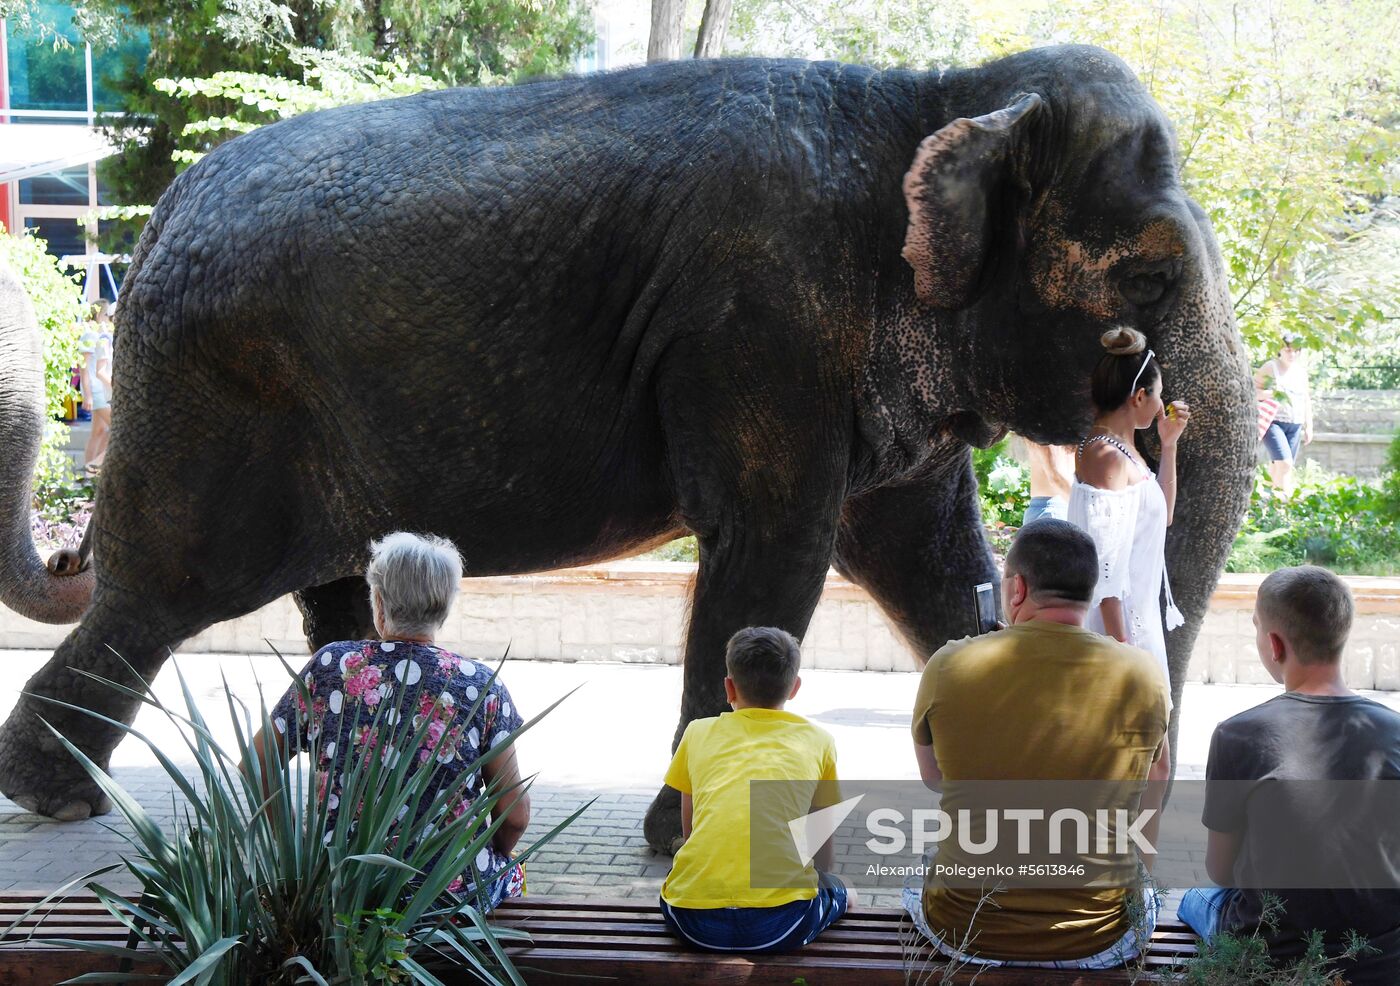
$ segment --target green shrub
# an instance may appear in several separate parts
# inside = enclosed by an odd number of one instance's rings
[[[0,227],[0,262],[16,273],[32,304],[43,339],[45,371],[45,386],[49,417],[60,415],[66,397],[71,394],[71,369],[80,361],[77,348],[80,332],[78,325],[86,314],[77,274],[65,274],[54,257],[47,253],[45,242],[26,230],[21,236],[10,236]]]
[[[698,562],[698,543],[695,536],[691,535],[674,540],[636,557],[643,559],[663,561]]]
[[[1226,569],[1233,572],[1270,571],[1279,567],[1309,563],[1325,565],[1344,574],[1400,574],[1400,530],[1395,521],[1400,508],[1400,479],[1393,470],[1379,480],[1364,480],[1349,476],[1330,474],[1310,464],[1300,469],[1298,487],[1290,498],[1273,487],[1263,466],[1259,469],[1246,516],[1232,550]]]
[[[1004,440],[986,449],[973,449],[973,466],[978,485],[983,521],[993,532],[1002,527],[1019,528],[1030,499],[1029,470],[1007,454],[1008,441]]]
[[[80,359],[77,349],[80,334],[79,324],[86,314],[77,274],[64,274],[54,257],[47,253],[45,242],[26,231],[22,236],[10,236],[0,224],[0,263],[16,273],[34,309],[43,344],[46,419],[50,421],[61,414],[65,399],[72,394],[71,371]],[[69,462],[61,450],[67,431],[61,427],[47,427],[44,434],[34,480],[40,499],[36,506],[43,510],[46,518],[55,522],[66,521],[85,494],[81,489],[72,489]]]
[[[424,964],[459,964],[485,983],[523,983],[500,942],[528,936],[493,926],[474,900],[458,901],[446,889],[496,833],[489,814],[503,799],[508,803],[521,789],[490,784],[459,818],[452,815],[468,780],[554,707],[545,711],[466,767],[455,784],[435,793],[430,769],[416,769],[420,750],[452,741],[447,729],[435,745],[428,739],[435,715],[419,715],[413,728],[395,727],[409,694],[378,708],[369,735],[380,737],[379,754],[348,760],[341,778],[340,800],[361,809],[340,811],[329,834],[325,823],[333,806],[318,785],[318,772],[295,757],[267,768],[250,747],[257,728],[274,734],[265,702],[256,718],[230,693],[225,695],[235,740],[227,749],[217,742],[183,677],[184,715],[167,708],[144,683],[136,690],[89,674],[89,678],[163,714],[180,733],[196,766],[192,782],[164,748],[131,726],[103,719],[148,746],[188,804],[171,833],[163,830],[133,798],[65,738],[58,738],[103,790],[129,824],[130,856],[69,883],[29,912],[41,912],[79,883],[85,885],[144,947],[140,955],[97,941],[67,941],[66,946],[109,956],[114,966],[124,957],[161,961],[175,981],[201,986],[416,983],[440,983]],[[101,876],[120,869],[133,875],[143,891],[136,906],[100,883]],[[524,862],[584,810],[585,805],[516,858]],[[85,982],[131,982],[116,972],[82,977]],[[312,701],[305,684],[293,675],[307,709]],[[311,764],[320,764],[319,736],[310,749]],[[473,718],[487,694],[485,688],[465,719]]]
[[[1182,986],[1340,986],[1340,981],[1332,968],[1334,962],[1327,957],[1320,932],[1310,932],[1303,956],[1281,966],[1272,962],[1264,935],[1275,928],[1282,912],[1278,898],[1264,893],[1260,929],[1248,934],[1221,933],[1199,946],[1196,957],[1188,963],[1164,977],[1165,981]],[[1353,932],[1340,958],[1351,959],[1375,949]]]
[[[1399,429],[1390,442],[1387,458],[1387,471],[1383,478],[1381,486],[1383,496],[1382,503],[1383,514],[1393,524],[1400,524],[1400,431]]]

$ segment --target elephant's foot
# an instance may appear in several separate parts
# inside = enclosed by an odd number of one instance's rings
[[[682,834],[679,792],[665,785],[660,791],[648,809],[644,820],[644,835],[649,846],[657,852],[672,855],[678,851],[684,840]]]
[[[13,723],[7,723],[0,735],[0,792],[27,811],[62,821],[76,821],[110,812],[112,807],[110,800],[70,753],[50,737],[50,744],[35,743],[33,734],[25,735],[28,730],[14,728]]]

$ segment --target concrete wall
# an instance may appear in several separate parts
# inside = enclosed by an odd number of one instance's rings
[[[1400,391],[1341,390],[1318,395],[1314,399],[1314,441],[1303,449],[1302,458],[1316,462],[1330,471],[1366,478],[1377,476],[1383,471],[1392,435],[1400,430]]]
[[[681,655],[693,564],[629,561],[540,575],[464,580],[462,595],[438,642],[466,656],[499,659],[509,645],[512,659],[677,664]],[[864,591],[830,572],[823,597],[804,643],[804,666],[829,669],[913,670],[917,663]],[[1264,673],[1255,656],[1251,611],[1259,576],[1225,575],[1214,597],[1190,666],[1189,680],[1227,683],[1264,681]],[[1359,613],[1348,657],[1348,680],[1353,687],[1400,690],[1400,579],[1351,578]],[[210,628],[183,645],[182,652],[264,653],[273,645],[295,663],[306,651],[299,613],[288,596],[257,612]],[[33,623],[0,608],[0,649],[54,649],[69,629]]]

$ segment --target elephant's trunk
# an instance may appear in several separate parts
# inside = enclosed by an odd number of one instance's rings
[[[0,264],[0,602],[29,619],[56,624],[76,622],[91,600],[95,581],[91,568],[68,577],[55,576],[45,567],[31,538],[30,516],[33,472],[37,461],[45,418],[42,342],[33,309],[16,275]]]
[[[1164,399],[1188,401],[1193,415],[1178,448],[1178,488],[1173,523],[1169,529],[1166,554],[1171,588],[1186,623],[1168,635],[1168,654],[1177,709],[1194,643],[1220,574],[1226,562],[1247,504],[1253,478],[1257,439],[1254,391],[1246,351],[1235,327],[1227,284],[1215,240],[1203,215],[1193,208],[1204,240],[1205,262],[1197,285],[1183,285],[1183,296],[1194,300],[1181,306],[1182,315],[1165,326],[1155,339],[1164,370]]]

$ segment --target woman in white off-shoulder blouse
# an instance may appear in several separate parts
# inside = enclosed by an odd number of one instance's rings
[[[1171,691],[1164,634],[1184,622],[1172,601],[1165,565],[1165,536],[1172,519],[1176,490],[1176,446],[1190,416],[1189,405],[1179,401],[1164,407],[1161,397],[1162,373],[1143,335],[1135,330],[1124,327],[1106,332],[1101,340],[1106,350],[1091,379],[1091,397],[1097,410],[1092,431],[1079,445],[1067,519],[1091,535],[1099,555],[1100,575],[1086,627],[1147,651],[1158,661]],[[1141,807],[1160,809],[1171,770],[1170,744],[1166,738],[1150,769]],[[1154,475],[1134,449],[1135,432],[1156,423],[1161,444],[1160,470]],[[1155,814],[1143,831],[1155,843],[1159,818]],[[1166,596],[1165,630],[1159,598]]]
[[[1175,503],[1177,441],[1190,418],[1189,406],[1179,401],[1165,408],[1161,399],[1162,374],[1142,335],[1128,328],[1107,332],[1102,340],[1107,352],[1096,369],[1090,390],[1097,412],[1092,433],[1079,445],[1067,519],[1091,535],[1099,554],[1100,577],[1087,626],[1153,654],[1167,676],[1165,633],[1183,622],[1171,599],[1165,568],[1165,539]],[[1134,449],[1134,433],[1156,421],[1162,450],[1158,473],[1154,475]],[[1159,600],[1165,591],[1167,602],[1165,626]]]

